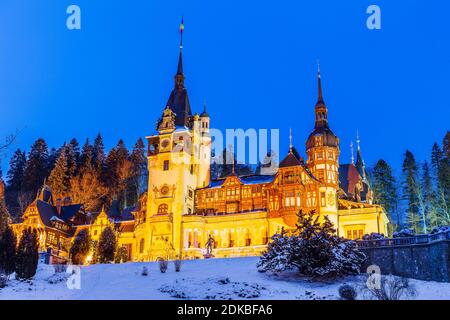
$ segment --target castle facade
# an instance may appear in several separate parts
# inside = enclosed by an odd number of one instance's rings
[[[226,177],[219,179],[210,179],[211,155],[210,117],[205,109],[201,114],[192,114],[185,82],[181,45],[174,87],[158,121],[155,133],[147,137],[148,145],[148,190],[141,196],[138,206],[122,211],[117,208],[116,203],[109,209],[95,214],[85,212],[82,204],[71,204],[70,199],[54,200],[50,189],[45,186],[34,202],[28,207],[23,216],[23,223],[13,225],[18,234],[24,227],[32,227],[38,231],[41,250],[51,248],[60,256],[68,256],[70,246],[78,232],[86,229],[94,241],[98,240],[103,229],[110,225],[116,232],[119,246],[125,247],[131,261],[153,261],[160,257],[205,258],[207,244],[211,245],[213,257],[232,257],[258,255],[265,249],[272,235],[282,229],[289,230],[294,229],[299,211],[309,212],[313,211],[321,218],[327,216],[335,225],[338,235],[351,239],[360,239],[365,234],[374,232],[387,234],[388,218],[383,208],[373,204],[370,186],[359,146],[356,164],[339,165],[340,141],[330,128],[328,117],[328,110],[323,98],[321,75],[318,71],[318,95],[315,107],[315,122],[313,130],[306,142],[306,158],[301,157],[291,142],[289,150],[275,171],[267,174],[240,176],[233,171]]]

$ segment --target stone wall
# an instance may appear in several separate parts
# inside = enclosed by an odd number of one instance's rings
[[[365,253],[368,258],[365,265],[364,270],[371,265],[375,265],[379,266],[383,275],[389,274],[422,280],[442,282],[450,282],[450,233],[439,237],[427,236],[429,241],[424,241],[424,236],[412,238],[409,244],[399,244],[394,240],[389,240],[386,245],[386,241],[373,241],[369,242],[363,241],[359,243],[360,250]]]

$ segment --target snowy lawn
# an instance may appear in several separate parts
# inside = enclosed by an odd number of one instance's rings
[[[0,299],[116,299],[120,300],[131,299],[263,299],[267,300],[282,299],[300,299],[304,300],[325,299],[339,299],[338,288],[343,284],[362,284],[366,280],[364,276],[346,278],[334,283],[314,283],[299,277],[293,273],[276,276],[259,273],[256,268],[257,258],[238,258],[234,259],[217,259],[184,261],[180,273],[175,273],[173,261],[170,263],[168,271],[164,274],[160,272],[157,263],[134,263],[86,266],[81,268],[81,290],[68,290],[65,279],[69,275],[65,273],[55,275],[53,266],[40,264],[35,279],[29,282],[23,282],[11,280],[6,288],[0,289]],[[417,299],[450,299],[450,284],[410,280],[418,291]],[[142,272],[145,265],[148,270],[148,275],[143,277]]]

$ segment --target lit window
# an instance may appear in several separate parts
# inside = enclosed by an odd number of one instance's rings
[[[167,214],[168,212],[168,205],[166,204],[162,204],[158,206],[158,214]]]
[[[326,203],[325,192],[321,192],[320,194],[321,200],[321,206],[324,207],[326,206]]]
[[[169,160],[164,160],[163,166],[163,170],[166,171],[170,170],[169,169]]]

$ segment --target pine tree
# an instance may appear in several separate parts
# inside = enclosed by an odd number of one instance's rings
[[[39,258],[37,234],[36,231],[32,231],[31,229],[26,229],[22,232],[22,236],[19,242],[19,245],[17,249],[16,260],[16,278],[20,280],[27,280],[33,278],[36,273]]]
[[[372,175],[372,185],[374,197],[373,202],[380,205],[385,208],[391,219],[389,220],[393,221],[392,217],[395,216],[397,224],[400,228],[402,223],[397,207],[398,201],[397,184],[396,180],[391,168],[385,160],[380,159],[376,164],[373,170]]]
[[[20,216],[28,203],[22,205],[19,200],[25,192],[24,187],[24,174],[26,162],[27,161],[25,152],[23,152],[19,149],[15,151],[15,152],[9,163],[9,170],[7,174],[7,186],[5,194],[6,203],[10,213],[14,217]]]
[[[3,192],[3,190],[0,190],[0,238],[3,233],[8,227],[12,220],[7,208]],[[2,186],[0,186],[0,189],[5,188]],[[0,179],[0,184],[2,184],[2,182]]]
[[[438,224],[442,225],[450,223],[450,214],[449,210],[450,208],[450,204],[448,200],[450,192],[450,173],[449,169],[450,167],[449,162],[445,155],[447,153],[441,149],[439,145],[435,143],[432,149],[431,159],[432,171],[433,172],[432,176],[434,181],[436,198],[434,204],[434,209],[437,213],[436,219]],[[445,138],[444,141],[445,144]]]
[[[100,263],[108,263],[113,261],[115,255],[117,244],[116,236],[114,232],[111,227],[107,226],[103,231],[100,237],[98,245],[98,256]]]
[[[99,133],[95,139],[93,149],[93,163],[99,177],[102,176],[103,172],[103,168],[105,164],[106,157],[105,155],[103,139],[100,133]]]
[[[69,183],[70,179],[67,160],[66,155],[67,154],[65,149],[63,149],[60,156],[56,162],[54,167],[50,174],[48,181],[53,193],[58,196],[66,196],[68,192],[69,188]]]
[[[0,236],[0,273],[3,272],[8,276],[15,271],[16,253],[16,248],[17,240],[15,234],[11,228],[12,227],[8,227]]]
[[[87,231],[83,230],[78,233],[70,250],[70,256],[73,264],[78,265],[79,265],[83,264],[87,256],[91,249],[90,247],[91,241],[90,237]]]
[[[403,176],[403,200],[406,200],[408,205],[407,214],[408,222],[411,228],[417,233],[424,232],[422,233],[427,233],[427,221],[423,198],[423,191],[418,177],[419,177],[418,167],[413,154],[408,149],[405,154],[405,157],[402,168]]]
[[[31,149],[28,155],[28,159],[26,163],[24,174],[24,184],[25,190],[30,192],[35,195],[42,186],[46,177],[47,177],[49,173],[48,162],[48,147],[45,141],[40,138],[31,146]]]
[[[92,172],[94,171],[94,163],[93,159],[94,157],[93,152],[93,148],[89,141],[89,139],[87,139],[82,149],[82,152],[80,156],[80,168],[79,173]]]
[[[131,169],[131,176],[129,180],[129,184],[126,188],[129,190],[127,198],[127,202],[129,205],[133,205],[137,203],[140,195],[144,190],[144,187],[146,183],[147,171],[147,161],[145,153],[145,146],[143,141],[140,137],[134,146],[130,155]]]
[[[73,138],[69,143],[69,147],[70,145],[71,149],[73,152],[74,161],[75,165],[74,165],[76,169],[75,170],[75,175],[77,172],[78,168],[80,164],[80,146],[76,138]]]
[[[69,179],[75,176],[78,172],[79,154],[79,149],[77,152],[76,148],[80,149],[79,148],[77,142],[72,140],[71,143],[67,144],[63,150],[64,150],[67,163],[67,173],[68,179]]]

